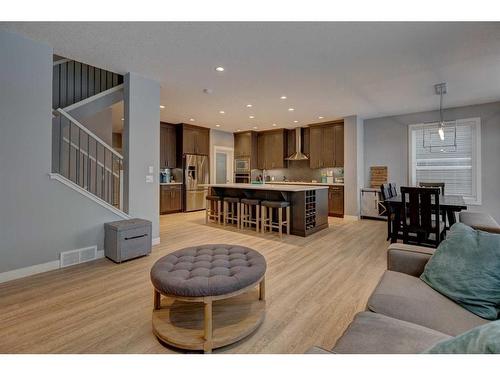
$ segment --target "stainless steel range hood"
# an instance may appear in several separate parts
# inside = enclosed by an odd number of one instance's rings
[[[301,129],[303,128],[297,127],[299,128],[295,128],[295,150],[297,151],[285,159],[288,160],[308,160],[307,156],[301,152],[302,148],[301,135]]]

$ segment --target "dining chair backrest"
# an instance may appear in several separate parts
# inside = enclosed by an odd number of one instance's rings
[[[439,188],[441,192],[441,195],[444,195],[445,191],[445,183],[443,182],[419,182],[419,186],[421,187],[430,188]]]
[[[428,233],[435,233],[438,239],[440,229],[439,220],[436,220],[433,226],[433,213],[439,212],[439,201],[440,189],[438,188],[401,187],[401,200],[404,213],[403,226],[403,232],[411,232],[416,230],[420,231],[424,231]]]
[[[390,186],[391,193],[393,197],[398,195],[397,186],[397,184],[393,183],[389,183],[389,188]]]
[[[392,193],[390,189],[390,185],[386,183],[387,184],[382,184],[380,188],[381,190],[382,200],[384,201],[392,197]]]

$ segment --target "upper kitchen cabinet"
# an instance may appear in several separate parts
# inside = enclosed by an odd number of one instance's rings
[[[175,125],[161,122],[160,125],[160,168],[177,168],[177,128]]]
[[[257,158],[258,152],[257,147],[258,139],[257,132],[253,131],[247,131],[243,132],[239,132],[234,134],[234,157],[238,159],[249,159],[250,163],[250,168],[253,169],[257,168]]]
[[[343,122],[332,122],[334,123],[329,123],[314,125],[311,126],[309,136],[310,167],[314,168],[343,167],[344,161],[343,155],[344,153],[344,135]]]
[[[209,136],[210,132],[208,128],[205,128],[187,124],[182,124],[182,154],[190,154],[209,155]]]
[[[257,161],[259,169],[277,169],[286,167],[286,163],[285,159],[287,150],[287,133],[285,129],[277,129],[279,130],[274,130],[259,132],[257,138],[258,156]]]

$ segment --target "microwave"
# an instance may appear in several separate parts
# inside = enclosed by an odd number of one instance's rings
[[[234,172],[238,174],[241,173],[249,173],[250,171],[250,159],[248,158],[237,158],[239,159],[235,159],[235,170]]]

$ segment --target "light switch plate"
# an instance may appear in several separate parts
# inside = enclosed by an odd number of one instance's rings
[[[152,174],[154,173],[154,167],[153,166],[149,166],[148,169],[149,172],[147,173]]]
[[[154,182],[153,177],[153,175],[147,175],[146,178],[146,183],[152,183]]]

